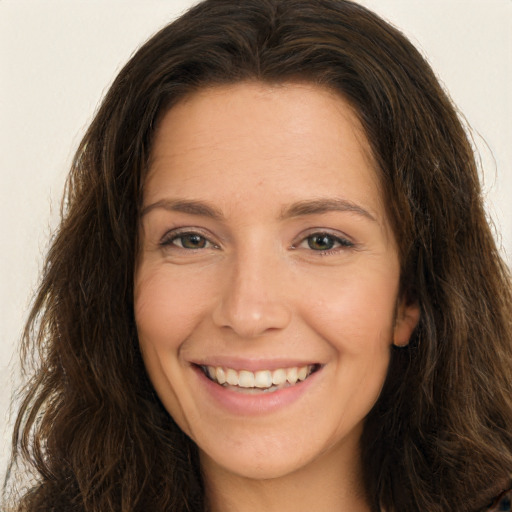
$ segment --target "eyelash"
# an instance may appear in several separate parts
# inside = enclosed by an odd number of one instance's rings
[[[166,234],[162,239],[160,243],[162,247],[174,246],[178,249],[186,251],[199,250],[209,248],[219,249],[219,246],[210,241],[205,235],[198,231],[188,230],[186,231],[173,231]],[[187,237],[195,237],[199,238],[211,247],[198,247],[188,248],[183,246],[183,240]],[[176,244],[175,241],[181,239],[182,242],[181,246]]]
[[[333,254],[343,250],[354,248],[355,244],[346,238],[341,237],[325,231],[316,231],[300,239],[299,243],[293,243],[289,248],[295,250],[301,248],[302,244],[307,243],[308,248],[313,252],[323,256]],[[218,245],[214,243],[199,231],[187,230],[189,231],[173,231],[166,234],[162,239],[160,243],[161,247],[166,247],[173,246],[179,250],[190,251],[195,251],[205,249],[219,249]],[[206,246],[198,247],[184,247],[182,241],[188,237],[195,237]],[[328,243],[331,247],[324,249],[314,249],[312,245],[314,238],[319,239],[323,238],[324,240],[328,239]],[[181,240],[181,245],[174,243],[178,240]]]
[[[297,249],[306,243],[308,247],[303,247],[311,249],[311,251],[321,256],[325,256],[334,254],[344,250],[351,249],[355,247],[354,243],[346,238],[324,231],[315,231],[300,240],[298,244],[294,244],[290,247],[293,249]],[[314,249],[312,245],[314,238],[318,239],[322,238],[324,239],[329,239],[330,245],[334,246],[327,249]]]

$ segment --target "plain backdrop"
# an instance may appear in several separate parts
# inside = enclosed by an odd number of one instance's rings
[[[10,404],[19,381],[17,346],[52,231],[57,224],[63,185],[72,156],[98,104],[117,72],[133,51],[153,33],[195,2],[186,0],[0,0],[0,232],[1,236],[0,303],[0,478],[5,470],[16,403]],[[495,223],[500,245],[510,265],[512,261],[512,35],[512,0],[361,0],[407,34],[427,58],[471,127],[474,140],[482,159],[484,189],[490,218]]]

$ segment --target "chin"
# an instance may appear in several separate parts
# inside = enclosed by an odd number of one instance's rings
[[[263,480],[280,479],[307,467],[312,461],[308,456],[297,456],[291,457],[292,453],[273,452],[269,449],[265,454],[255,453],[251,449],[240,452],[234,457],[219,457],[215,453],[215,459],[200,450],[201,465],[208,475],[209,469],[217,471],[221,469],[230,475],[244,479],[259,480]]]

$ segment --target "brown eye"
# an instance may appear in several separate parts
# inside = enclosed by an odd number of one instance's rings
[[[170,232],[161,240],[160,244],[162,247],[166,247],[170,249],[174,248],[190,250],[219,248],[207,238],[198,232]]]
[[[324,232],[317,232],[310,235],[303,239],[300,245],[304,248],[310,249],[316,252],[323,253],[332,253],[338,250],[353,248],[354,247],[354,243],[343,237],[336,236],[332,234]]]
[[[326,251],[332,249],[337,241],[335,237],[327,234],[315,234],[308,237],[307,241],[309,248],[318,251]]]
[[[206,247],[208,243],[206,238],[196,233],[192,233],[188,234],[183,234],[173,239],[172,242],[176,245],[180,246],[185,249],[201,249]]]

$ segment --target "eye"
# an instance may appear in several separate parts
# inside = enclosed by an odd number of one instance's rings
[[[334,235],[334,234],[326,232],[316,232],[309,235],[298,244],[293,246],[293,248],[305,248],[310,249],[316,252],[325,253],[335,252],[335,251],[354,247],[354,243],[343,237]]]
[[[171,232],[166,235],[161,242],[161,246],[173,246],[187,250],[196,250],[203,249],[216,248],[218,247],[200,233],[194,232],[179,232],[181,233]]]

